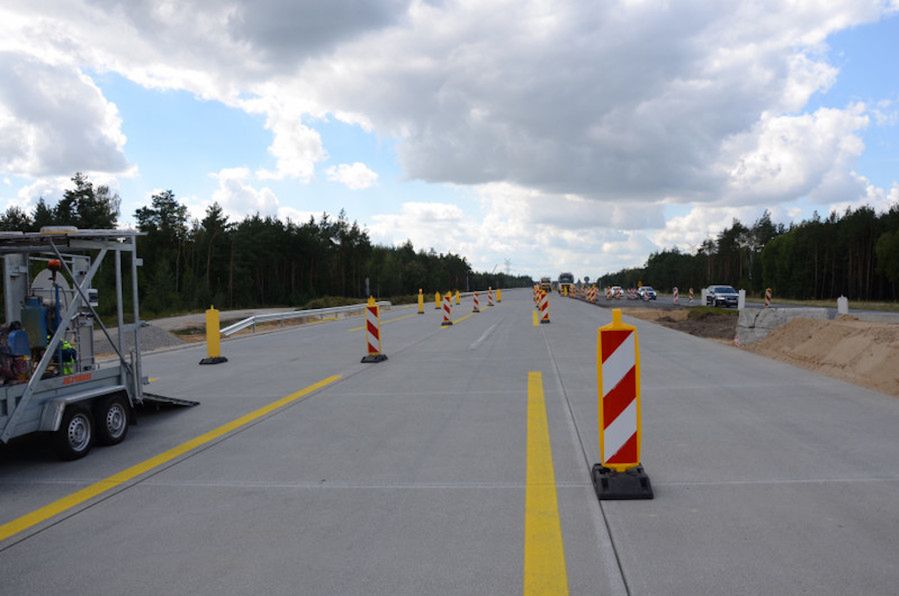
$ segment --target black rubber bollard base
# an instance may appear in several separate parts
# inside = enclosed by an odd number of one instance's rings
[[[454,322],[450,321],[444,321],[440,324],[443,326],[452,326]]]
[[[548,324],[552,322],[548,319],[541,319],[540,322],[542,324]]]
[[[622,472],[617,472],[600,464],[595,464],[592,469],[592,478],[596,494],[599,500],[620,500],[653,499],[654,495],[649,478],[641,465]]]
[[[361,363],[375,363],[385,361],[389,358],[383,354],[377,354],[375,355],[367,355],[361,359]]]
[[[203,359],[198,363],[201,365],[210,365],[223,363],[228,362],[228,358],[221,356],[217,357],[208,357]]]

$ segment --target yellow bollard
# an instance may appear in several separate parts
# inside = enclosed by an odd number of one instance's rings
[[[419,289],[418,298],[418,314],[424,314],[424,298],[422,289]]]
[[[461,299],[460,292],[457,290],[455,293],[455,303],[456,305],[460,305],[461,303]]]
[[[220,322],[219,311],[212,306],[205,312],[206,333],[207,347],[207,357],[202,359],[199,364],[203,365],[208,364],[215,364],[227,362],[227,358],[221,356],[220,341]]]
[[[441,310],[441,306],[442,298],[441,293],[438,291],[439,292],[435,292],[435,310]]]
[[[496,292],[497,302],[497,303],[501,303],[502,299],[502,293],[500,288],[498,288]]]

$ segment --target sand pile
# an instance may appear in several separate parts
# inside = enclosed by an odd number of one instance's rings
[[[899,397],[899,325],[861,321],[846,317],[835,320],[815,320],[798,318],[773,331],[764,339],[745,348],[751,351]]]

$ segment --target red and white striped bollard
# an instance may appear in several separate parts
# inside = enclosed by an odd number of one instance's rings
[[[600,463],[593,466],[592,475],[595,491],[599,499],[653,499],[653,493],[649,479],[643,470],[640,459],[641,425],[640,390],[640,365],[638,335],[637,328],[622,322],[620,309],[613,309],[611,323],[597,330],[598,424]]]
[[[443,320],[441,324],[443,326],[449,326],[453,325],[452,318],[452,293],[448,292],[444,295],[443,306]]]
[[[550,323],[549,304],[549,300],[547,292],[543,291],[545,292],[541,292],[539,307],[540,315],[540,324],[546,324]]]
[[[367,363],[372,363],[381,362],[387,360],[387,356],[382,353],[379,306],[371,299],[365,309],[366,322],[365,327],[366,349],[367,353],[360,362]]]

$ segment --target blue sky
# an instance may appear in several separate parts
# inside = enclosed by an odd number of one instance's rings
[[[320,36],[300,36],[303,24],[325,9],[310,3],[292,3],[288,12],[275,0],[252,3],[233,0],[214,6],[187,1],[178,5],[129,4],[121,11],[107,11],[90,1],[70,3],[68,14],[45,12],[30,3],[14,1],[0,11],[0,133],[0,206],[32,207],[39,195],[55,201],[73,171],[85,171],[123,196],[123,222],[158,189],[172,189],[197,217],[215,200],[235,219],[255,211],[286,219],[342,210],[365,226],[376,242],[395,243],[411,238],[417,247],[457,252],[485,270],[510,258],[513,271],[543,276],[559,268],[589,274],[642,263],[651,251],[674,246],[689,250],[737,218],[749,223],[766,209],[783,222],[868,203],[883,211],[899,200],[899,5],[881,0],[758,5],[691,2],[681,4],[560,2],[550,7],[539,2],[373,2],[372,10],[353,19],[328,19]]]

